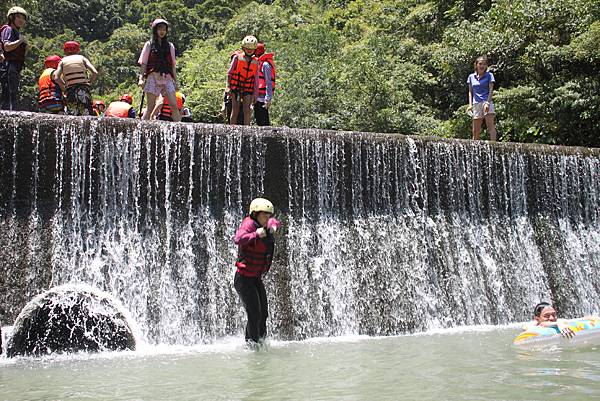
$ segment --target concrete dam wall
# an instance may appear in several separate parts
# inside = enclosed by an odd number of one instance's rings
[[[274,265],[265,279],[270,305],[269,332],[275,337],[289,339],[350,334],[388,335],[461,325],[498,324],[530,319],[531,309],[540,300],[553,300],[562,315],[573,316],[600,311],[600,150],[519,144],[504,144],[365,133],[154,122],[0,113],[0,321],[10,325],[27,301],[51,286],[72,283],[86,284],[110,293],[127,308],[148,343],[194,344],[242,332],[246,316],[232,285],[236,249],[232,238],[252,198],[263,195],[272,200],[285,227],[277,241]]]

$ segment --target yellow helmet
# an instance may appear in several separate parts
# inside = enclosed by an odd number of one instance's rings
[[[256,37],[250,35],[245,37],[242,41],[242,47],[247,49],[254,50],[258,47],[257,46],[258,42]]]
[[[256,198],[251,202],[249,210],[250,214],[254,212],[266,212],[272,214],[274,213],[274,207],[272,203],[268,200],[264,198]]]
[[[7,17],[9,18],[13,15],[18,14],[22,14],[27,20],[28,15],[25,9],[22,8],[17,6],[14,6],[8,10]]]

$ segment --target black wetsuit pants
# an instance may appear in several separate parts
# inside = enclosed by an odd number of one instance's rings
[[[18,65],[10,61],[6,61],[0,65],[0,79],[2,91],[0,109],[4,110],[15,111],[17,110],[17,104],[19,92],[19,83],[21,74],[21,70]]]
[[[269,113],[268,109],[264,107],[265,103],[263,102],[256,102],[254,105],[254,114],[255,120],[258,126],[270,126],[270,122]]]
[[[261,278],[257,277],[248,277],[236,272],[234,280],[234,286],[246,310],[248,319],[245,332],[245,337],[247,341],[252,341],[257,342],[266,336],[266,322],[268,315],[268,309],[267,298],[265,288]]]

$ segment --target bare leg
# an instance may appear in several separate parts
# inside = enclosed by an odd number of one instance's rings
[[[252,95],[247,95],[243,97],[244,118],[244,125],[250,125],[251,117],[251,115]]]
[[[149,120],[153,110],[154,110],[156,104],[157,96],[153,94],[146,92],[147,101],[147,105],[146,110],[143,115],[142,120]]]
[[[482,126],[483,119],[473,119],[472,132],[472,139],[475,140],[479,140]]]
[[[173,122],[180,122],[182,118],[181,114],[177,106],[177,100],[176,96],[174,92],[171,92],[167,94],[167,98],[169,102],[170,105],[174,105],[175,106],[171,106],[171,115]]]
[[[497,139],[497,134],[495,126],[494,118],[494,114],[489,114],[485,116],[485,121],[486,125],[490,138],[491,141],[496,141]]]
[[[237,125],[238,113],[239,115],[240,102],[238,101],[237,94],[233,93],[231,97],[231,109],[230,124],[233,125]]]

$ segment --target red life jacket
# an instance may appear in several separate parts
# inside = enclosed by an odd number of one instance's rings
[[[11,61],[21,65],[23,64],[25,60],[26,49],[26,45],[24,42],[15,49],[11,51],[4,50],[4,43],[2,42],[1,46],[5,57],[5,61]],[[5,29],[11,27],[8,25],[3,25],[0,29],[0,35]],[[13,41],[12,38],[15,37],[14,32],[10,40]],[[17,40],[18,37],[14,39]]]
[[[116,102],[111,102],[105,112],[105,116],[108,117],[129,118],[129,112],[132,107],[129,103],[122,101],[114,101]]]
[[[159,113],[160,117],[173,119],[172,118],[172,111],[167,97],[163,97],[163,104]],[[180,112],[183,107],[183,98],[180,92],[176,92],[177,107]]]
[[[269,271],[272,261],[274,250],[274,240],[271,234],[269,234],[264,238],[259,238],[243,246],[238,246],[238,257],[235,265],[237,268],[237,272],[245,276],[252,277],[260,277]],[[258,224],[251,219],[251,217],[245,217],[243,224],[249,219],[255,224],[256,228],[258,228]]]
[[[274,53],[265,53],[258,59],[260,63],[259,82],[259,97],[266,97],[266,79],[265,79],[262,67],[265,62],[269,63],[271,67],[271,73],[272,89],[274,94],[276,83],[276,69],[275,64],[273,59]]]
[[[152,72],[156,72],[173,76],[172,68],[173,64],[173,60],[172,60],[170,43],[168,43],[168,50],[165,54],[161,54],[159,51],[151,49],[148,58],[147,66],[146,71],[146,76]]]
[[[43,104],[54,103],[63,103],[63,97],[60,88],[53,79],[53,74],[55,70],[51,68],[46,68],[38,80],[39,96],[39,105],[43,107]]]
[[[252,55],[249,61],[248,58],[243,51],[238,51],[235,55],[237,59],[236,69],[233,71],[229,80],[229,86],[231,90],[243,93],[253,93],[255,81],[256,73],[260,66],[258,59]]]

